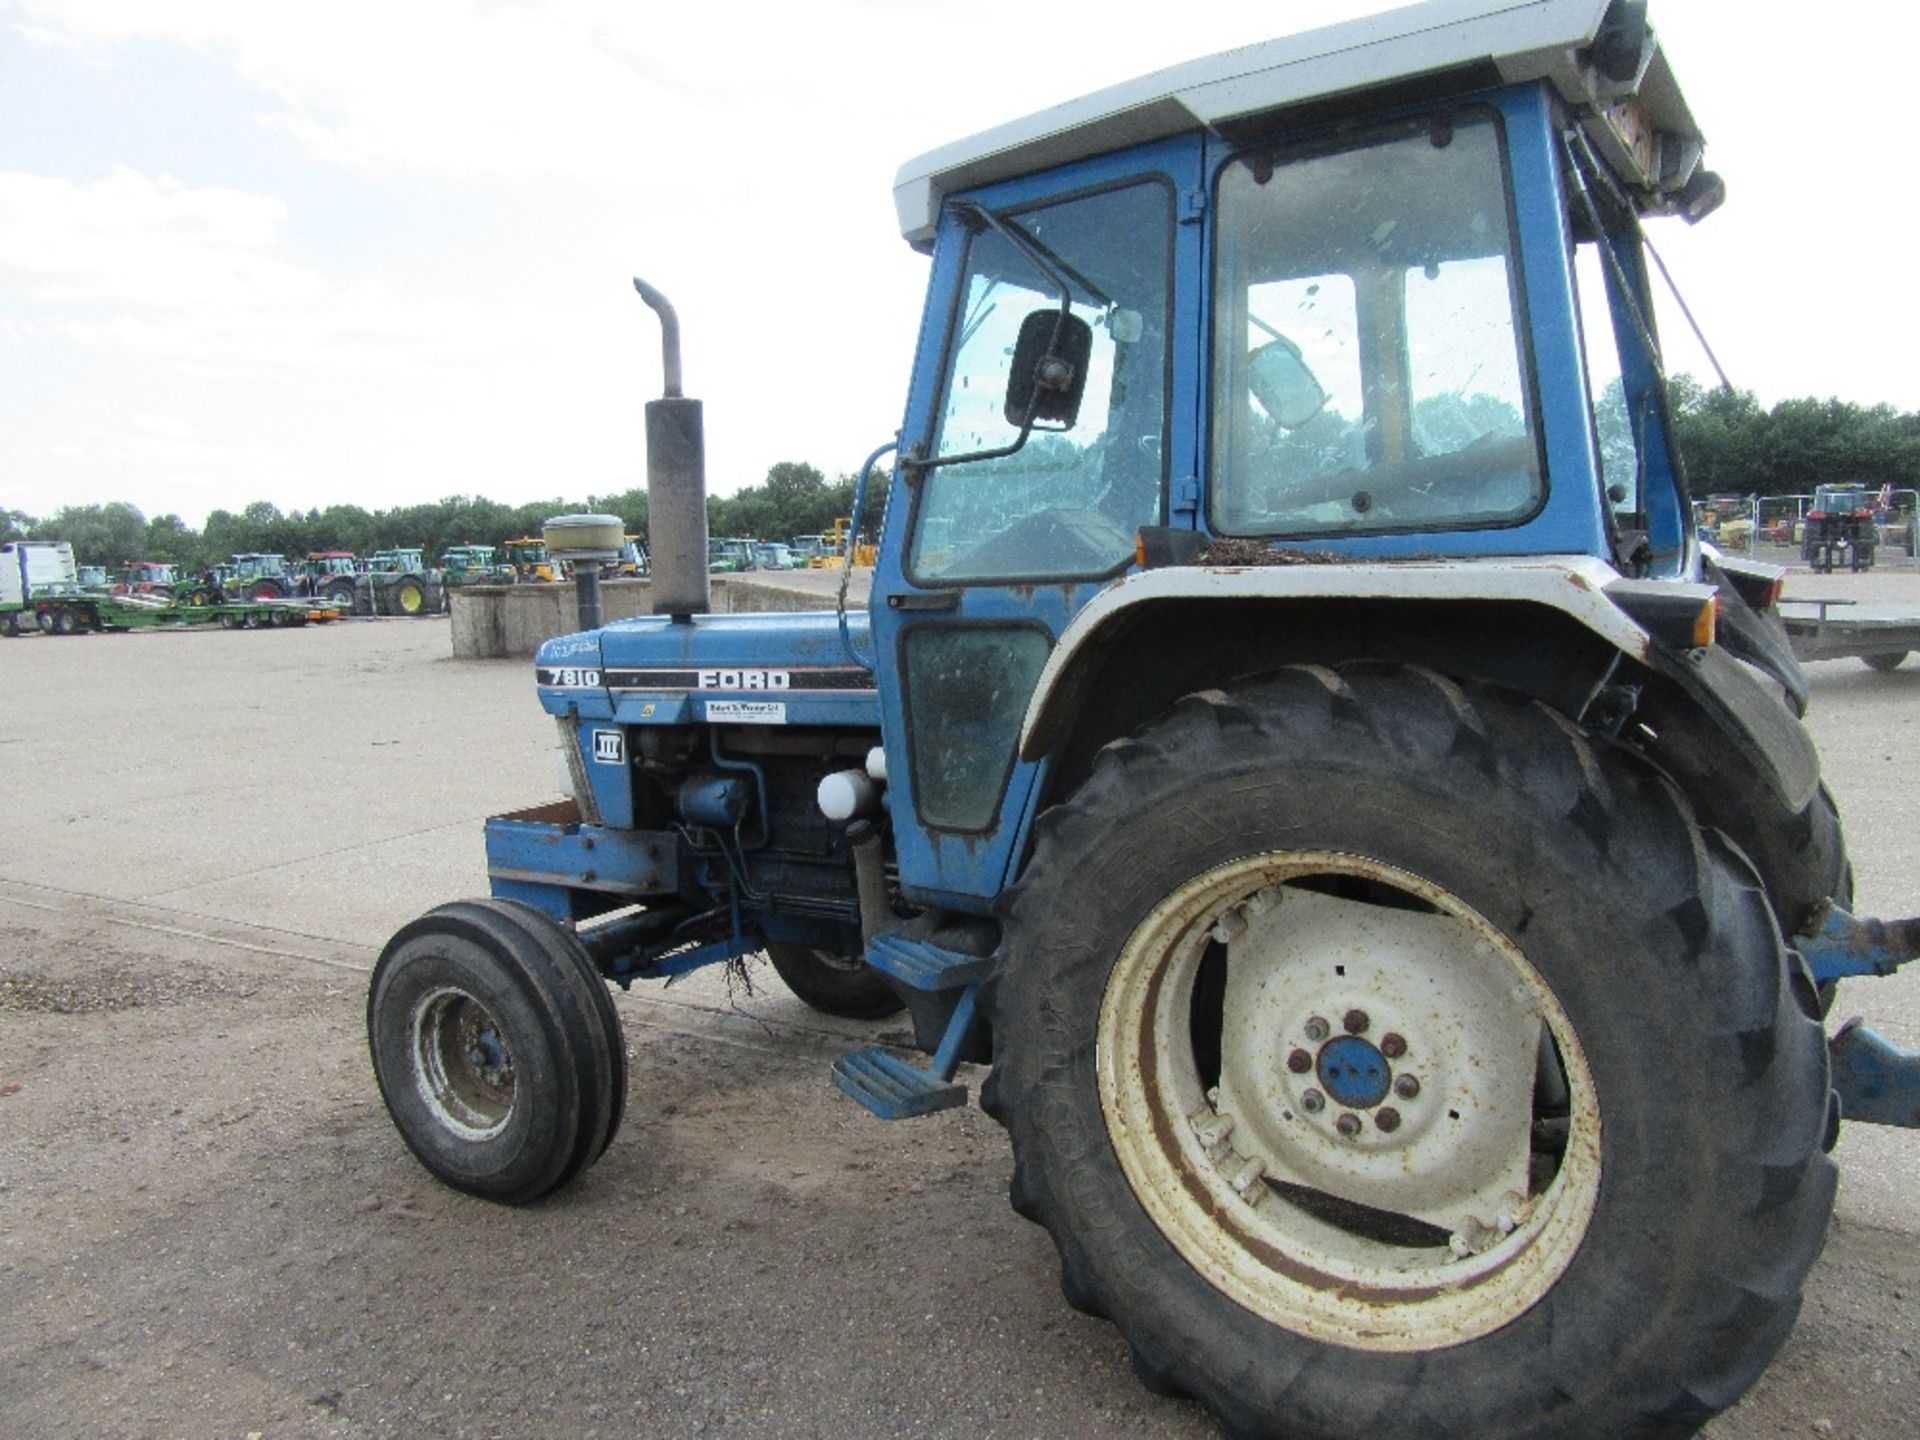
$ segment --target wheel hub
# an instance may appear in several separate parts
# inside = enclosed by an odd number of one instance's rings
[[[466,1140],[482,1140],[503,1133],[513,1113],[516,1089],[513,1058],[495,1018],[475,997],[450,986],[433,992],[416,1003],[412,1017],[414,1087],[439,1125]]]
[[[1390,1064],[1374,1044],[1357,1036],[1342,1036],[1323,1045],[1317,1060],[1316,1071],[1324,1089],[1335,1102],[1350,1109],[1373,1109],[1390,1093],[1393,1078]]]

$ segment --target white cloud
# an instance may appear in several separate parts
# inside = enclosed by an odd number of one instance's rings
[[[145,176],[120,165],[88,184],[13,171],[0,174],[0,269],[13,271],[35,300],[71,304],[135,304],[154,310],[185,310],[204,305],[282,305],[309,302],[325,287],[321,279],[268,254],[286,222],[287,206],[280,199],[217,188],[190,189],[168,176]]]
[[[145,435],[163,440],[184,441],[193,439],[197,433],[197,428],[188,422],[170,416],[143,414],[130,415],[128,422],[133,429]]]
[[[289,207],[281,199],[216,188],[190,188],[167,176],[145,176],[121,166],[89,184],[16,172],[0,173],[0,272],[14,279],[18,296],[37,304],[38,327],[91,347],[120,350],[208,371],[308,370],[417,375],[450,365],[482,363],[512,352],[540,322],[511,303],[484,308],[475,300],[399,296],[381,279],[343,280],[281,258]],[[10,330],[30,333],[36,322],[14,321]]]

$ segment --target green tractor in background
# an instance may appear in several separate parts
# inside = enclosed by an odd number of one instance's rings
[[[349,613],[353,610],[359,563],[352,551],[344,550],[313,551],[288,569],[293,594],[324,602]]]
[[[457,545],[444,548],[440,557],[440,580],[443,587],[449,590],[463,586],[511,581],[511,568],[504,566],[496,559],[496,547],[488,545]]]
[[[423,550],[415,547],[377,550],[365,560],[363,573],[372,578],[373,613],[413,617],[441,613],[445,607],[444,590],[439,575],[426,564]]]

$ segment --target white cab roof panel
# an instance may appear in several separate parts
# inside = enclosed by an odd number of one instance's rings
[[[1190,130],[1215,129],[1277,110],[1448,72],[1477,74],[1506,83],[1549,80],[1570,105],[1603,111],[1633,96],[1644,115],[1671,143],[1658,188],[1678,188],[1697,162],[1701,139],[1652,30],[1637,76],[1625,82],[1607,81],[1584,56],[1600,30],[1611,0],[1433,0],[1185,62],[1047,109],[924,154],[901,167],[894,186],[901,233],[918,248],[930,246],[941,202],[949,194]],[[1617,158],[1623,153],[1607,133],[1594,137]]]

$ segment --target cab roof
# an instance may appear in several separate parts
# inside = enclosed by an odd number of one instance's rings
[[[1230,139],[1281,112],[1351,114],[1369,104],[1402,104],[1503,84],[1545,81],[1579,114],[1591,139],[1651,213],[1667,209],[1697,168],[1703,141],[1652,27],[1637,27],[1626,0],[1431,0],[1402,8],[1185,62],[1087,95],[928,152],[900,167],[893,190],[901,234],[918,249],[930,249],[942,201],[946,195],[1172,135],[1204,128]]]

